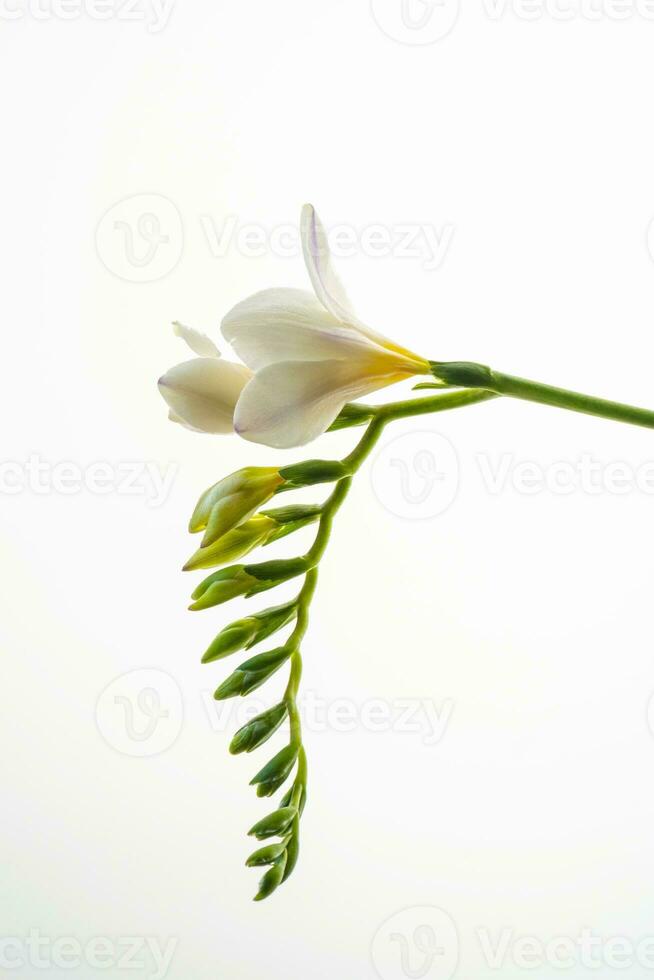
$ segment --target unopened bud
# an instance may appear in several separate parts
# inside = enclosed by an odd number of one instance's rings
[[[249,593],[252,588],[261,584],[255,578],[247,573],[242,565],[234,565],[212,574],[201,583],[192,594],[194,601],[189,608],[194,611],[208,608],[222,603],[232,598]]]
[[[243,752],[251,752],[266,742],[282,724],[287,714],[287,706],[285,702],[281,702],[257,716],[236,732],[229,747],[230,754],[239,754]]]
[[[270,896],[283,881],[284,873],[286,862],[286,854],[284,853],[272,866],[266,873],[261,880],[259,884],[259,889],[253,901],[260,901]]]
[[[245,647],[256,633],[256,621],[246,619],[232,624],[221,631],[208,648],[202,658],[202,663],[209,663],[225,657]]]
[[[255,824],[250,830],[248,834],[262,840],[275,836],[282,836],[290,828],[298,811],[293,807],[287,806],[279,809],[268,815]]]
[[[266,543],[274,533],[279,531],[279,525],[272,517],[261,514],[257,514],[242,524],[232,529],[208,546],[199,548],[187,562],[184,566],[184,571],[213,568],[240,559],[259,546]]]
[[[226,477],[207,490],[198,501],[189,525],[189,530],[193,533],[205,529],[202,546],[207,547],[232,529],[248,520],[260,506],[269,500],[284,481],[277,468],[265,467],[246,467]]]
[[[297,745],[289,744],[274,756],[251,780],[250,785],[257,785],[257,796],[271,796],[288,777],[296,762],[299,750]]]
[[[230,624],[219,633],[203,656],[202,663],[208,663],[226,656],[243,648],[250,648],[283,627],[297,615],[297,602],[294,600],[288,603],[266,609]]]
[[[272,864],[283,854],[286,849],[286,844],[283,842],[267,845],[257,850],[250,855],[246,861],[246,866],[251,867],[258,867]]]
[[[246,695],[257,689],[277,671],[291,656],[291,651],[285,647],[281,647],[255,656],[244,663],[235,671],[219,686],[214,695],[215,700],[223,700],[233,697]]]

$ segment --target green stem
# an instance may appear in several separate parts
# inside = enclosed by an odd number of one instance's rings
[[[300,650],[300,645],[308,626],[309,608],[317,582],[317,570],[312,568],[306,574],[303,586],[298,596],[297,603],[297,614],[295,627],[287,642],[288,647],[292,649],[290,674],[284,697],[287,706],[289,718],[291,743],[301,747],[301,722],[297,702],[297,697],[302,671],[302,660]]]
[[[654,428],[654,411],[559,388],[497,372],[484,365],[468,362],[432,362],[432,373],[449,384],[475,389],[482,388],[497,395],[503,395],[635,425]]]

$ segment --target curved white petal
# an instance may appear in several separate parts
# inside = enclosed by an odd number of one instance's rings
[[[371,341],[384,348],[405,356],[415,364],[422,362],[423,366],[421,370],[428,370],[428,365],[418,356],[365,325],[354,313],[352,305],[340,280],[333,267],[326,232],[313,206],[307,203],[302,208],[300,223],[302,247],[305,263],[316,295],[327,311],[343,323],[350,326]]]
[[[251,369],[256,371],[271,364],[286,361],[315,361],[325,359],[343,359],[354,356],[367,349],[380,349],[354,329],[337,321],[318,301],[314,295],[302,290],[288,288],[264,289],[238,304],[224,317],[221,327],[225,340],[230,343],[237,354]]]
[[[324,228],[312,204],[305,204],[302,209],[300,223],[300,230],[304,259],[316,295],[325,308],[337,319],[344,323],[359,326],[359,322],[355,314],[348,296],[332,265],[328,239]]]
[[[277,448],[287,448],[304,445],[321,435],[334,420],[346,402],[371,392],[406,377],[406,373],[384,371],[383,365],[340,360],[324,360],[304,362],[292,361],[269,365],[258,372],[245,387],[238,402],[234,418],[234,428],[244,439]]]
[[[205,334],[193,328],[187,326],[177,321],[173,321],[173,332],[185,341],[194,353],[200,357],[209,358],[220,358],[220,352],[212,340]]]
[[[233,433],[233,419],[235,406],[244,387],[252,375],[246,367],[216,358],[197,358],[180,364],[169,370],[158,382],[159,390],[171,410],[171,419],[195,431],[214,433]]]

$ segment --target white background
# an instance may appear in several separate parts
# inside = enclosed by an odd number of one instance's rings
[[[306,646],[304,690],[328,705],[345,698],[358,719],[347,733],[335,721],[306,727],[311,782],[298,869],[272,900],[252,905],[257,874],[242,867],[250,845],[244,831],[267,810],[246,783],[265,756],[231,759],[226,748],[236,721],[213,726],[206,704],[230,665],[200,666],[200,655],[215,632],[250,605],[192,614],[185,608],[194,577],[178,570],[195,545],[184,528],[203,488],[238,466],[304,458],[229,439],[198,436],[168,422],[155,379],[188,354],[168,326],[175,317],[212,333],[231,304],[267,285],[307,285],[301,258],[266,245],[257,257],[232,238],[219,255],[205,233],[231,219],[269,231],[296,222],[302,202],[312,200],[328,227],[429,227],[451,238],[440,267],[391,247],[378,257],[361,245],[338,265],[362,316],[375,327],[433,359],[475,359],[516,374],[653,407],[654,264],[647,242],[654,211],[653,22],[644,5],[563,3],[521,11],[472,0],[453,23],[454,3],[403,10],[400,2],[178,0],[164,25],[151,7],[86,9],[5,2],[1,17],[3,350],[2,372],[2,689],[2,935],[24,943],[31,929],[47,938],[146,937],[177,941],[170,980],[451,977],[456,949],[431,962],[415,943],[425,906],[442,908],[457,926],[461,977],[554,977],[563,972],[551,962],[527,971],[508,953],[499,971],[485,960],[477,932],[575,940],[583,929],[636,942],[652,934],[654,747],[647,708],[654,689],[652,480],[619,493],[609,477],[595,494],[577,480],[568,494],[547,486],[529,494],[518,477],[490,487],[483,467],[534,462],[546,476],[557,461],[625,462],[632,475],[654,458],[651,432],[508,400],[402,424],[386,434],[380,460],[366,464],[338,520],[321,575]],[[161,505],[117,485],[65,493],[59,481],[15,483],[31,455],[52,466],[153,462],[174,475]],[[143,758],[98,703],[108,684],[130,671],[154,669],[166,720]],[[452,713],[435,745],[399,725],[372,732],[360,709],[372,700],[423,699]],[[31,966],[26,962],[7,976],[152,977],[154,968]],[[429,482],[413,464],[439,442],[451,443],[444,479]],[[151,266],[135,221],[148,210],[167,236]],[[353,430],[323,437],[308,454],[336,458],[352,448]],[[626,969],[575,967],[573,975],[647,977],[652,971],[633,959]],[[424,491],[437,497],[417,514],[411,501]],[[455,479],[453,501],[443,511],[438,494]],[[118,686],[128,701],[141,687],[129,677]],[[405,908],[394,927],[372,942],[384,922]],[[106,212],[118,205],[107,232],[96,234]],[[137,263],[125,257],[130,227]],[[401,965],[399,934],[413,958]]]

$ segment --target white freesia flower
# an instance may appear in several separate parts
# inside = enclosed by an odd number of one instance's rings
[[[158,382],[159,390],[169,407],[169,418],[191,430],[210,433],[232,433],[235,406],[244,387],[252,375],[248,368],[243,365],[223,360],[215,344],[205,334],[176,322],[173,326],[175,333],[183,339],[198,357],[177,365],[168,371]]]
[[[288,288],[268,289],[251,296],[233,308],[222,321],[222,333],[241,359],[254,373],[240,395],[234,416],[234,428],[247,440],[281,448],[305,445],[327,429],[347,402],[400,380],[430,371],[427,361],[370,329],[355,316],[346,293],[332,266],[325,232],[312,206],[304,205],[301,218],[301,234],[304,257],[315,294]]]

